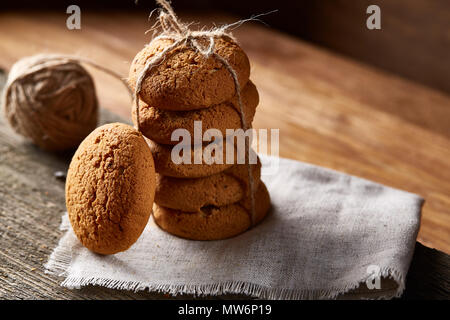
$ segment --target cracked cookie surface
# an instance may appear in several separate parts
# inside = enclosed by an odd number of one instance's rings
[[[171,209],[154,204],[153,209],[153,214],[155,221],[163,230],[180,237],[195,240],[217,240],[229,238],[237,235],[247,230],[251,225],[250,213],[248,207],[248,197],[246,199],[236,203],[220,207],[212,206],[207,206],[196,212],[186,212],[179,210]],[[255,194],[255,223],[261,222],[268,213],[270,208],[270,196],[263,182],[260,182],[257,192]]]
[[[139,238],[147,223],[150,215],[154,197],[155,185],[155,171],[152,155],[141,133],[130,126],[118,123],[113,123],[102,126],[93,131],[80,145],[73,157],[69,168],[66,183],[66,204],[71,224],[76,235],[83,245],[92,251],[102,254],[112,254],[126,250]]]
[[[219,148],[224,156],[223,163],[217,163],[207,164],[204,157],[201,164],[197,164],[194,163],[195,152],[204,152],[206,146],[195,146],[189,145],[188,149],[190,150],[191,156],[191,163],[184,163],[176,164],[172,159],[171,153],[175,146],[171,145],[166,145],[157,143],[149,139],[146,139],[154,158],[156,172],[162,175],[179,178],[196,178],[209,176],[225,170],[233,166],[236,162],[237,152],[234,152],[234,159],[233,163],[226,163],[226,151],[229,148],[234,148],[231,142],[225,139],[225,140],[218,142]]]
[[[249,194],[250,189],[248,181],[248,171],[247,164],[237,164],[222,172],[209,176],[201,178],[182,179],[164,176],[156,174],[156,183],[155,202],[160,206],[190,212],[194,212],[198,211],[203,207],[211,205],[218,207],[235,203],[241,200]],[[252,165],[254,186],[257,188],[260,181],[261,164],[258,160],[257,164]]]
[[[234,80],[224,65],[213,56],[207,58],[189,46],[182,44],[166,54],[165,59],[158,65],[148,71],[141,88],[140,99],[154,107],[170,110],[192,110],[210,107],[231,99],[235,94]],[[250,65],[247,55],[231,38],[224,36],[215,38],[215,46],[214,51],[227,61],[236,73],[240,87],[244,87],[249,79],[250,71]],[[128,82],[134,91],[138,76],[149,60],[172,44],[174,40],[164,39],[155,39],[138,53],[131,64]]]
[[[242,127],[239,105],[235,95],[232,100],[204,109],[185,111],[174,111],[159,109],[151,106],[142,101],[139,101],[140,129],[145,136],[161,144],[177,144],[178,142],[170,140],[173,131],[180,128],[188,130],[192,137],[194,134],[194,121],[201,121],[202,134],[209,129],[216,129],[220,131],[225,138],[227,129],[237,129]],[[250,80],[242,90],[241,94],[244,112],[247,126],[251,126],[259,100],[258,92],[255,86]],[[136,111],[133,103],[132,114],[133,121],[136,125]]]

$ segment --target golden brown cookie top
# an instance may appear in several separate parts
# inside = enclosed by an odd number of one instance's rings
[[[159,109],[151,106],[142,101],[139,102],[140,114],[140,130],[146,137],[162,144],[176,144],[179,142],[170,140],[172,133],[177,129],[182,128],[188,130],[192,137],[194,136],[194,121],[201,121],[202,133],[210,129],[216,129],[220,131],[225,138],[227,129],[235,129],[242,128],[242,123],[237,98],[233,96],[233,99],[205,109],[185,111],[175,111]],[[245,115],[247,128],[251,126],[259,99],[258,91],[255,86],[250,80],[242,90],[241,94]],[[134,105],[133,103],[132,114],[133,122],[136,123],[136,114]]]
[[[129,125],[114,123],[102,126],[93,131],[80,145],[73,157],[68,172],[66,186],[66,204],[70,220],[75,233],[84,246],[93,251],[102,254],[111,254],[128,249],[139,237],[147,223],[153,203],[155,187],[155,171],[152,155],[142,135]]]
[[[167,53],[163,62],[148,71],[141,88],[140,99],[154,107],[170,110],[189,110],[205,108],[221,103],[230,99],[235,95],[236,91],[233,79],[226,67],[213,56],[207,58],[189,46],[181,45]],[[224,36],[215,38],[215,52],[225,59],[235,71],[241,88],[247,83],[250,73],[250,65],[247,55],[231,38]],[[130,68],[129,83],[134,90],[138,76],[148,61],[173,43],[173,40],[165,39],[155,39],[136,55]]]

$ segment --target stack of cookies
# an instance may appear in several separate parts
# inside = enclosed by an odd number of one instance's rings
[[[251,164],[254,206],[251,205],[251,190],[248,171],[248,164],[226,163],[226,148],[234,148],[226,137],[226,129],[242,129],[241,115],[234,81],[229,71],[222,63],[212,56],[207,58],[189,46],[181,45],[166,54],[163,62],[148,71],[142,83],[139,98],[139,128],[147,140],[153,155],[157,174],[155,200],[153,212],[156,223],[163,229],[172,234],[189,239],[204,240],[212,240],[228,238],[243,232],[251,226],[252,222],[256,223],[263,219],[270,207],[270,198],[264,183],[260,181],[261,163]],[[250,128],[259,100],[258,91],[253,83],[249,80],[250,66],[247,54],[227,35],[215,38],[215,52],[227,61],[236,74],[240,87],[240,94],[245,116],[246,126]],[[223,163],[210,163],[203,158],[198,164],[194,162],[194,152],[201,152],[206,148],[206,144],[195,145],[194,133],[203,135],[207,129],[215,129],[223,135],[223,141],[215,141],[223,152]],[[138,78],[147,61],[171,45],[174,41],[167,39],[156,39],[137,54],[131,66],[129,77],[130,86],[134,89]],[[188,143],[192,161],[178,164],[172,161],[172,150],[180,141],[172,141],[172,133],[179,128],[187,130],[192,138]],[[201,121],[201,133],[194,129],[195,121]],[[133,120],[136,125],[136,110],[133,110]]]

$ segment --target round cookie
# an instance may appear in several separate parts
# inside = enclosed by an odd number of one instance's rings
[[[73,157],[68,170],[65,193],[67,210],[72,227],[76,235],[83,245],[92,251],[102,254],[112,254],[126,250],[139,238],[147,223],[151,212],[155,189],[155,171],[152,155],[141,133],[130,126],[118,123],[103,125],[90,133],[80,145]]]
[[[217,240],[229,238],[237,235],[247,230],[251,225],[250,212],[239,203],[219,207],[210,206],[202,208],[199,212],[191,213],[167,208],[154,204],[153,209],[153,215],[156,223],[164,230],[174,235],[184,238],[195,240]],[[270,196],[263,182],[260,182],[258,189],[255,195],[255,210],[256,216],[255,223],[260,222],[266,215],[270,208]]]
[[[171,110],[190,110],[210,107],[231,99],[235,94],[234,80],[224,65],[213,56],[206,58],[192,47],[182,44],[166,54],[162,62],[148,71],[146,76],[142,83],[140,94],[140,99],[149,105],[157,108]],[[228,36],[216,37],[214,51],[227,61],[236,73],[240,87],[244,87],[249,79],[250,71],[250,64],[246,53]],[[131,64],[128,82],[134,91],[140,73],[151,58],[160,53],[166,48],[173,44],[173,40],[165,39],[155,39],[138,53]]]
[[[238,164],[222,172],[207,177],[190,179],[182,179],[164,176],[157,174],[156,179],[156,184],[155,201],[158,205],[172,209],[176,209],[188,212],[194,212],[198,211],[203,207],[211,205],[218,207],[238,202],[249,194],[248,173],[248,169],[246,164]],[[253,179],[256,189],[260,181],[261,163],[258,161],[256,165],[251,165],[253,172]]]
[[[235,129],[242,128],[242,125],[238,101],[236,96],[229,101],[224,102],[209,108],[189,111],[172,111],[160,109],[150,106],[143,101],[139,101],[140,129],[145,136],[161,144],[178,144],[170,139],[173,131],[179,128],[187,129],[193,137],[194,133],[194,121],[202,121],[202,134],[209,129],[217,129],[226,137],[226,129]],[[247,126],[250,127],[259,101],[259,96],[255,85],[250,80],[242,90],[241,94]],[[136,125],[136,110],[133,103],[132,114],[133,121]]]
[[[218,173],[227,169],[235,164],[227,164],[225,156],[222,164],[215,164],[217,163],[210,164],[206,164],[203,157],[203,163],[199,164],[194,164],[194,150],[192,146],[187,146],[191,151],[191,164],[186,163],[176,164],[171,160],[171,153],[174,146],[170,145],[159,144],[149,139],[146,139],[154,158],[156,172],[162,175],[171,177],[182,178],[196,178],[208,176]],[[223,151],[224,156],[226,154],[225,150],[228,148],[233,148],[227,140],[223,140],[227,142],[222,144]],[[202,146],[202,153],[203,151],[205,146]],[[237,153],[235,151],[235,159]]]

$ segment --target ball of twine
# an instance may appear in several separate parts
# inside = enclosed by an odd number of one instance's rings
[[[26,137],[43,149],[53,151],[70,149],[75,147],[97,126],[98,112],[98,103],[93,80],[89,73],[76,60],[57,55],[40,54],[19,60],[10,70],[2,101],[5,116],[12,128],[18,133]]]

